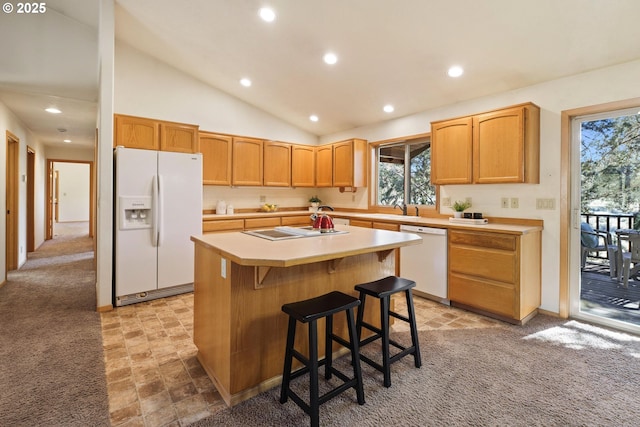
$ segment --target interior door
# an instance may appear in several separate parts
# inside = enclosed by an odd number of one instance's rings
[[[19,247],[18,246],[18,171],[19,151],[19,139],[7,131],[6,181],[6,265],[5,271],[17,270],[18,266]]]

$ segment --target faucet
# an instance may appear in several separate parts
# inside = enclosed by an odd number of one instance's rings
[[[334,211],[334,208],[330,206],[326,205],[322,205],[318,207],[318,210],[320,210],[324,208],[331,210],[329,211]]]
[[[405,217],[407,214],[407,206],[405,202],[402,206],[398,204],[397,204],[393,207],[396,208],[396,207],[402,210],[402,213]]]

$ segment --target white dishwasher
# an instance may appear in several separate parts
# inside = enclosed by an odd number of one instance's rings
[[[443,229],[401,224],[400,231],[418,234],[423,239],[420,244],[400,247],[400,273],[401,277],[416,281],[415,294],[449,305],[447,278],[447,230]]]

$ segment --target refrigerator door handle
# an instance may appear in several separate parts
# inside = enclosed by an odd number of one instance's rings
[[[164,211],[164,196],[163,198],[164,186],[163,179],[162,175],[158,174],[157,176],[158,182],[158,213],[157,218],[158,216],[157,231],[157,246],[161,246],[163,238],[163,219],[162,214]]]
[[[158,180],[158,175],[154,175],[152,183],[152,209],[153,213],[152,230],[152,244],[155,248],[159,243],[159,218],[158,201],[159,197]]]

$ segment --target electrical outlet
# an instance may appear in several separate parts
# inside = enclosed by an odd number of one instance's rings
[[[502,198],[501,199],[501,207],[504,208],[509,208],[509,198],[505,197],[504,197]]]
[[[511,208],[519,208],[519,198],[513,197],[510,200],[510,204]]]
[[[466,197],[465,200],[470,206],[471,208],[472,204],[472,198],[470,197]]]
[[[266,201],[266,196],[264,195],[260,195],[260,197],[259,198],[261,203],[267,202]]]
[[[555,208],[555,199],[553,198],[540,198],[536,199],[536,209],[543,210],[554,210]]]
[[[442,206],[449,207],[451,206],[451,198],[449,197],[445,197],[443,198],[442,199]]]

